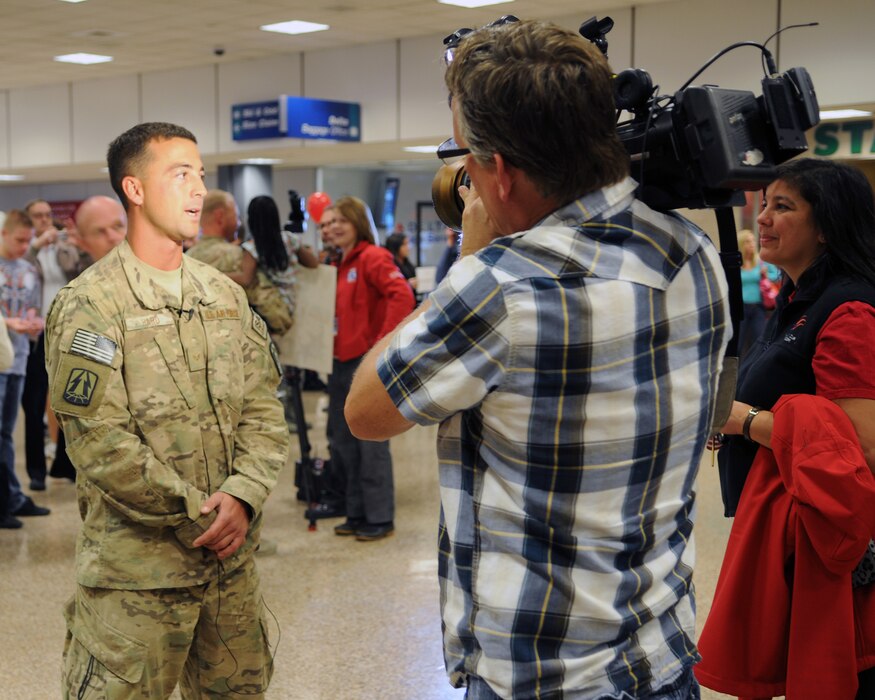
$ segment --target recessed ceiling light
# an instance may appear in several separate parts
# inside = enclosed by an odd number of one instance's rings
[[[321,31],[329,29],[329,25],[297,20],[288,21],[260,26],[260,30],[288,34],[300,34]]]
[[[277,158],[248,158],[239,160],[238,163],[242,164],[253,165],[273,165],[277,164],[282,163],[282,160]]]
[[[101,55],[86,53],[73,53],[75,54],[70,54],[55,56],[54,59],[57,62],[61,62],[87,65],[114,61],[112,56]]]
[[[60,1],[71,3],[78,3],[86,1],[84,0],[62,0]]]
[[[430,154],[435,155],[439,146],[437,145],[422,145],[420,146],[414,146],[404,147],[403,150],[408,152],[419,153],[426,153]]]
[[[21,181],[25,179],[25,175],[15,174],[0,174],[0,181]]]
[[[514,0],[437,0],[441,4],[452,5],[470,9],[511,2]]]
[[[871,111],[867,111],[855,109],[839,109],[835,110],[825,110],[820,112],[820,120],[839,119],[858,117],[866,117],[874,115]]]

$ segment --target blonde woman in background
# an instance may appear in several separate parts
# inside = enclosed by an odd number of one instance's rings
[[[753,344],[763,332],[767,315],[760,286],[764,274],[771,280],[777,280],[780,275],[778,268],[760,261],[756,238],[752,231],[744,229],[738,233],[738,246],[742,256],[741,280],[744,309],[744,316],[739,328],[738,355],[740,360],[744,359]]]

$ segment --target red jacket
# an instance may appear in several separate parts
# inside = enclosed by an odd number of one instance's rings
[[[381,338],[393,330],[414,308],[415,302],[411,288],[395,263],[391,253],[387,249],[362,241],[343,257],[338,267],[334,349],[334,357],[344,362],[363,355]]]
[[[858,671],[875,666],[875,584],[853,589],[850,577],[875,531],[875,478],[866,465],[853,426],[844,412],[830,400],[810,395],[783,396],[774,407],[773,450],[760,448],[745,485],[732,528],[710,613],[698,644],[702,659],[694,673],[702,685],[727,694],[761,697],[785,696],[790,700],[854,700]]]

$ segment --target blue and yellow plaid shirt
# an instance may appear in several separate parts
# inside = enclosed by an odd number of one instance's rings
[[[729,335],[727,290],[718,254],[706,235],[681,217],[654,212],[633,198],[635,182],[628,179],[563,207],[529,231],[502,238],[458,262],[430,298],[431,308],[400,331],[378,363],[378,374],[404,417],[421,424],[441,423],[438,441],[442,508],[439,542],[439,567],[446,664],[454,686],[464,685],[467,674],[479,675],[503,698],[562,698],[637,697],[673,681],[699,658],[694,642],[693,546],[694,480],[713,417],[718,376]]]

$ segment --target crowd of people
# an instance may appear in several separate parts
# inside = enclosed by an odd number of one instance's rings
[[[862,700],[875,697],[875,389],[869,358],[875,341],[875,203],[871,185],[857,169],[831,161],[799,158],[782,165],[764,192],[756,232],[739,235],[744,309],[737,388],[723,426],[717,388],[732,329],[726,277],[713,241],[689,220],[642,204],[616,129],[611,67],[591,43],[550,23],[510,21],[465,34],[446,67],[455,154],[462,156],[469,179],[460,189],[463,237],[449,229],[436,290],[420,297],[406,233],[393,233],[381,247],[367,203],[344,195],[319,212],[320,251],[284,229],[275,200],[261,195],[248,202],[245,227],[232,194],[206,188],[196,137],[182,126],[142,123],[112,140],[106,157],[116,198],[88,198],[61,230],[42,199],[5,215],[0,246],[4,330],[0,335],[0,526],[50,513],[25,494],[14,471],[13,430],[22,405],[29,490],[45,490],[47,472],[75,479],[83,522],[76,549],[76,593],[65,608],[64,696],[167,698],[178,685],[184,697],[264,696],[273,671],[255,562],[266,500],[289,456],[289,424],[277,390],[286,372],[274,344],[295,322],[301,266],[336,268],[332,371],[327,384],[330,461],[342,487],[344,520],[332,531],[359,543],[383,540],[396,532],[391,438],[418,425],[437,425],[441,508],[438,549],[443,644],[448,676],[472,700],[547,698],[696,700],[702,685],[750,700],[778,696]],[[697,471],[706,448],[718,451],[725,515],[735,518],[712,609],[700,640],[695,638],[694,534]],[[45,463],[46,397],[58,447],[51,471]],[[231,637],[239,642],[230,658],[221,647]]]

